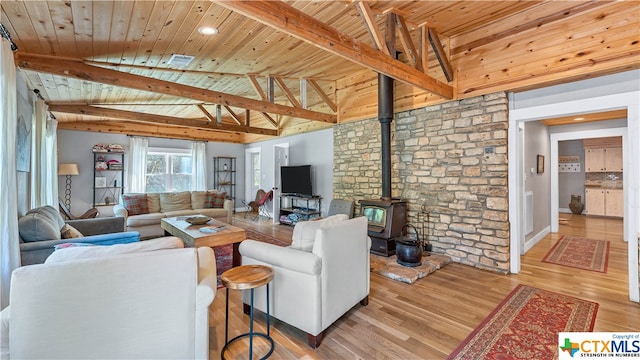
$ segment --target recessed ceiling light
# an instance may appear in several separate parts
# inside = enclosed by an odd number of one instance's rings
[[[198,27],[198,32],[204,35],[213,35],[218,33],[219,31],[217,28],[208,26],[203,26],[199,28]]]
[[[583,117],[577,117],[573,119],[575,120],[573,121],[578,121],[585,120],[585,118]]]

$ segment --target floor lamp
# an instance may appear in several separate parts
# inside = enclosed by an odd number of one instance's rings
[[[65,199],[65,204],[70,211],[71,207],[71,176],[79,175],[78,164],[68,163],[60,163],[58,167],[58,176],[66,176]]]

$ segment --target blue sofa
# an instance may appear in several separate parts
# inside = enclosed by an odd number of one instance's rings
[[[55,250],[55,246],[64,243],[85,243],[95,245],[108,245],[128,243],[139,241],[140,237],[139,233],[135,231],[124,232],[124,219],[119,217],[85,219],[64,221],[56,209],[50,206],[42,206],[28,211],[19,221],[21,265],[27,265],[44,263],[47,257]],[[63,238],[63,233],[70,233],[81,234],[81,237]]]

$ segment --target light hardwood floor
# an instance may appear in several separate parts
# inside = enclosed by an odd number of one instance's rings
[[[275,350],[271,359],[445,359],[519,283],[600,303],[594,331],[640,331],[640,305],[629,301],[628,290],[627,245],[622,238],[622,220],[560,214],[569,220],[560,226],[559,233],[549,234],[522,258],[522,271],[518,274],[502,275],[458,264],[451,264],[429,276],[409,285],[371,273],[371,289],[368,306],[357,305],[327,330],[321,346],[314,350],[307,346],[306,337],[302,332],[277,320],[272,323],[272,335],[275,341]],[[608,272],[604,274],[545,263],[541,260],[562,234],[609,240],[611,244],[609,258]],[[210,359],[219,359],[221,348],[224,342],[225,290],[220,289],[211,307]],[[290,241],[292,228],[284,225],[271,225],[271,220],[251,221],[236,213],[233,225],[257,230]],[[230,291],[230,338],[248,330],[248,315],[243,315],[239,291]],[[226,355],[235,359],[248,359],[246,346],[239,344]],[[256,317],[256,328],[264,332],[265,319],[263,314]],[[264,350],[264,344],[258,339],[254,345],[256,352]]]

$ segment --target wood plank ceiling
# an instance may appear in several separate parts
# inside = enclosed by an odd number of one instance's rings
[[[640,6],[638,2],[584,1],[197,1],[1,1],[1,22],[17,45],[16,64],[24,71],[30,88],[38,89],[59,121],[59,128],[241,143],[324,128],[340,122],[375,117],[377,71],[396,78],[396,109],[406,109],[493,92],[532,88],[639,68]],[[194,56],[189,66],[170,65],[169,59],[175,54]],[[217,28],[220,33],[208,36],[197,32],[203,25]],[[385,44],[393,42],[399,55],[394,61]]]

